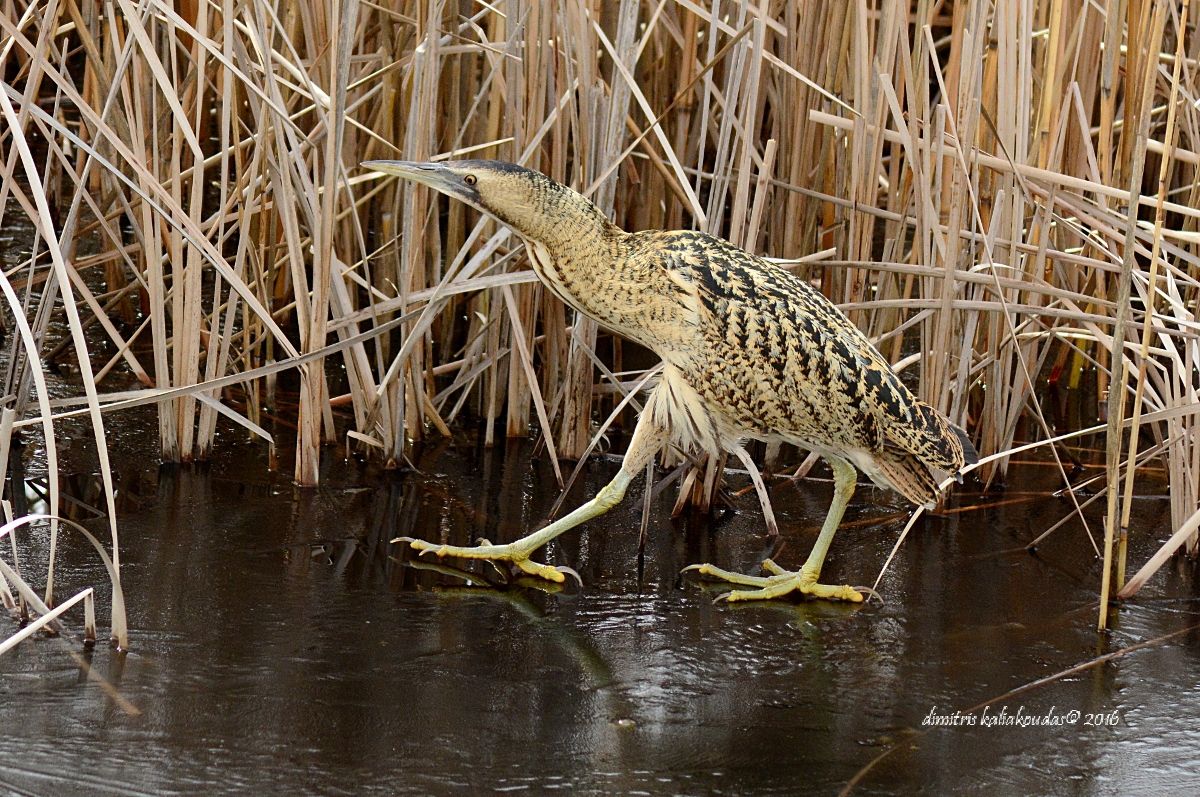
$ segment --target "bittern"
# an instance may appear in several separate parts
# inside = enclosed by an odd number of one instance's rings
[[[769,560],[762,563],[769,576],[747,576],[705,564],[689,567],[744,588],[723,595],[729,601],[773,598],[796,592],[818,598],[862,601],[860,590],[818,582],[829,546],[856,485],[858,467],[878,486],[893,489],[916,505],[937,501],[940,479],[978,460],[967,433],[909,391],[867,337],[821,293],[786,270],[714,236],[692,231],[623,231],[583,196],[534,170],[499,161],[465,160],[437,163],[370,161],[363,166],[423,184],[469,205],[509,226],[524,239],[536,277],[560,300],[618,334],[649,348],[663,360],[662,374],[637,422],[619,473],[590,501],[544,528],[508,544],[458,547],[405,538],[414,550],[439,556],[508,561],[527,573],[561,583],[567,570],[532,561],[533,552],[564,532],[606,512],[622,500],[628,486],[666,443],[715,457],[750,440],[786,442],[819,454],[833,468],[834,497],[811,553],[799,571],[785,571]]]

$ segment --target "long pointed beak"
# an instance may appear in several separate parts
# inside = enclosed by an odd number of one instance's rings
[[[456,174],[443,164],[386,160],[363,161],[362,166],[384,174],[393,175],[426,185],[438,191],[471,204],[476,204],[477,198],[474,191]]]

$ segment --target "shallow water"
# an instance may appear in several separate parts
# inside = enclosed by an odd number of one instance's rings
[[[669,520],[672,489],[653,503],[647,546],[639,567],[640,482],[617,509],[550,547],[548,560],[577,568],[585,587],[560,593],[468,587],[458,578],[409,567],[392,536],[509,541],[542,522],[558,494],[549,465],[522,446],[487,451],[466,445],[426,449],[416,462],[420,473],[374,474],[331,456],[319,491],[294,490],[284,475],[269,475],[260,448],[226,445],[211,468],[147,470],[143,455],[121,470],[123,571],[130,609],[132,651],[121,655],[101,645],[83,662],[77,641],[34,639],[0,660],[1,791],[26,794],[478,792],[672,794],[831,793],[856,779],[856,794],[912,792],[1198,793],[1200,745],[1200,605],[1194,567],[1172,563],[1120,614],[1107,638],[1094,632],[1097,567],[1079,524],[1067,525],[1031,556],[1021,546],[1068,511],[1068,503],[1042,494],[1050,470],[1032,464],[1018,471],[1001,506],[947,514],[916,525],[879,586],[885,600],[852,607],[820,603],[713,605],[714,590],[677,575],[684,565],[705,560],[749,572],[770,548],[753,492],[735,499],[736,511],[717,522]],[[903,526],[894,497],[862,486],[831,551],[824,580],[871,584]],[[783,539],[780,563],[795,567],[808,551],[831,494],[829,482],[813,478],[772,490]],[[1168,532],[1166,500],[1139,498],[1131,563],[1141,563]],[[73,541],[62,556],[60,594],[105,580],[98,563]],[[1041,685],[1037,681],[1104,654],[1190,627],[1194,630]],[[571,507],[608,481],[617,465],[598,460],[567,499]],[[930,713],[946,715],[998,698],[969,726],[923,726]],[[1042,728],[992,724],[1001,715],[1049,715],[1069,724]],[[1087,712],[1116,717],[1117,725],[1083,725]],[[999,500],[965,493],[950,509]],[[0,616],[0,634],[15,629]]]

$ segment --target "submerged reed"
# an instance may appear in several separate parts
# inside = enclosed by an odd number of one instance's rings
[[[482,420],[486,441],[538,432],[556,469],[590,449],[597,419],[613,416],[643,375],[644,356],[563,307],[531,277],[519,239],[461,206],[357,168],[368,158],[496,157],[527,164],[585,192],[626,229],[696,227],[793,263],[866,328],[924,399],[973,431],[986,483],[1003,482],[1014,449],[1033,441],[1057,460],[1069,433],[1042,412],[1039,386],[1093,387],[1105,397],[1108,451],[1105,556],[1122,570],[1135,463],[1164,460],[1170,475],[1173,528],[1193,530],[1168,544],[1196,553],[1200,497],[1196,307],[1200,278],[1200,114],[1195,74],[1200,45],[1186,2],[1054,0],[882,3],[877,0],[592,2],[283,2],[263,0],[0,0],[1,214],[27,218],[36,234],[29,256],[5,265],[0,285],[19,334],[9,336],[1,462],[13,429],[40,435],[50,463],[51,514],[58,510],[53,420],[68,411],[90,415],[103,462],[105,417],[135,404],[157,403],[164,460],[207,458],[220,415],[266,441],[267,377],[292,368],[299,372],[295,480],[315,485],[321,445],[343,437],[387,465],[401,464],[409,446],[469,415]],[[41,368],[48,322],[61,311],[70,330],[86,411],[49,398]],[[681,481],[680,502],[710,503],[723,463],[695,463]],[[100,328],[115,352],[104,362],[86,348],[85,326]],[[112,488],[108,485],[113,581],[120,573]],[[137,378],[141,392],[105,387],[118,371]],[[1068,489],[1078,530],[1091,533],[1074,491]]]

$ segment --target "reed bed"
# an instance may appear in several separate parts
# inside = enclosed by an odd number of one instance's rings
[[[52,516],[58,512],[54,422],[71,413],[90,417],[107,480],[104,425],[125,407],[157,404],[163,460],[182,463],[210,456],[219,415],[273,446],[266,424],[277,374],[298,373],[294,477],[302,486],[318,483],[321,445],[347,443],[392,468],[422,439],[476,418],[487,441],[536,433],[559,474],[592,447],[599,420],[630,424],[648,359],[556,301],[532,278],[520,240],[471,210],[358,167],[371,158],[497,157],[534,167],[584,192],[626,229],[695,227],[786,262],[836,300],[873,337],[924,399],[970,429],[984,458],[978,474],[987,484],[1003,483],[1013,454],[1038,447],[1058,462],[1082,546],[1090,530],[1061,457],[1086,433],[1107,440],[1105,538],[1091,543],[1106,560],[1100,598],[1134,592],[1150,571],[1124,584],[1126,528],[1139,464],[1167,468],[1174,535],[1151,566],[1181,547],[1195,555],[1200,514],[1200,441],[1196,440],[1200,214],[1200,99],[1195,73],[1200,46],[1188,0],[1045,0],[884,3],[873,0],[533,2],[178,0],[0,0],[1,221],[24,218],[36,231],[30,254],[2,269],[9,324],[1,463],[12,434],[32,435],[48,452]],[[47,326],[63,318],[81,377],[78,400],[51,400],[43,371]],[[1084,429],[1057,427],[1038,401],[1047,383],[1104,397]],[[684,463],[678,505],[711,503],[724,463]],[[111,577],[120,595],[118,530],[108,483]],[[111,344],[103,354],[87,345],[86,327],[98,328]],[[54,603],[52,567],[36,614]],[[117,374],[140,381],[140,390],[110,387]],[[766,451],[767,459],[804,461],[803,453]],[[10,606],[33,601],[6,589],[0,594]],[[127,641],[115,607],[113,636]]]

